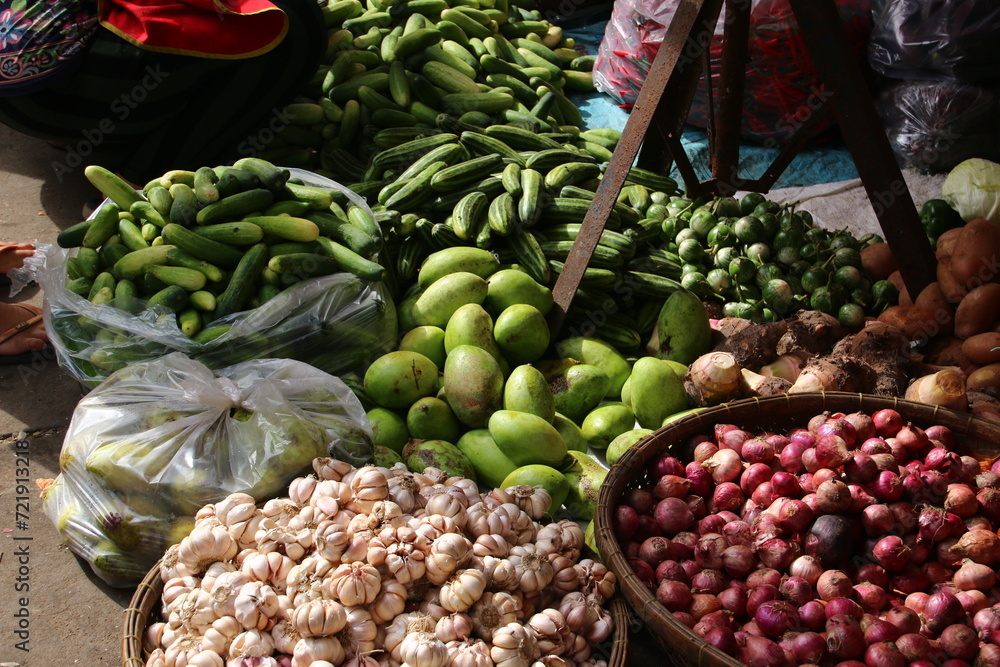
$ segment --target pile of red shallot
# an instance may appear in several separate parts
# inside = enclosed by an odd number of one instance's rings
[[[957,454],[955,433],[941,424],[920,429],[889,408],[871,414],[823,413],[785,434],[765,432],[756,435],[731,424],[717,424],[712,435],[695,436],[682,460],[665,452],[650,463],[646,476],[624,494],[614,516],[614,531],[632,568],[666,609],[704,640],[753,667],[812,665],[848,667],[980,667],[1000,665],[1000,594],[995,567],[1000,563],[1000,461],[986,471],[976,458]]]

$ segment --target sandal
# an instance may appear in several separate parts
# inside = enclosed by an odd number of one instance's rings
[[[4,330],[0,331],[0,345],[15,338],[19,335],[22,335],[43,320],[40,308],[27,304],[6,304],[0,303],[0,316],[17,311],[25,318]],[[50,343],[43,339],[39,338],[35,340],[43,340],[45,344],[42,348],[31,350],[16,354],[0,354],[0,365],[13,365],[31,362],[39,354],[44,354],[47,349],[51,347]]]

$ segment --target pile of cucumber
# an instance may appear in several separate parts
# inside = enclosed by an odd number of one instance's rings
[[[67,289],[98,305],[105,304],[133,314],[158,306],[176,314],[178,328],[198,343],[207,343],[229,330],[227,325],[208,326],[230,315],[268,302],[284,289],[310,278],[347,271],[367,281],[380,282],[386,272],[375,260],[382,242],[379,222],[363,208],[352,204],[340,193],[291,181],[289,170],[258,158],[243,158],[231,166],[167,172],[138,191],[106,169],[92,164],[85,169],[86,176],[108,199],[90,219],[60,232],[56,241],[61,247],[78,249],[67,261]]]

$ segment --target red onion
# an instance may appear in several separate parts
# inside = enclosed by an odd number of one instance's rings
[[[896,646],[905,659],[912,662],[921,659],[925,659],[929,657],[932,651],[932,647],[929,639],[923,635],[915,632],[903,633],[895,642]]]
[[[798,665],[819,663],[824,657],[826,653],[826,645],[825,638],[816,632],[811,632],[807,631],[794,635],[790,641],[791,646],[790,649],[793,657]]]
[[[826,602],[825,614],[828,619],[838,615],[847,615],[859,621],[864,615],[866,611],[855,601],[846,597],[835,597]]]
[[[968,531],[981,529],[992,532],[994,529],[992,522],[981,516],[977,515],[972,517],[967,518],[964,522]]]
[[[713,532],[720,533],[727,522],[723,517],[718,514],[710,514],[699,520],[696,525],[696,531],[700,534],[711,533]]]
[[[770,444],[776,454],[778,454],[791,442],[790,438],[784,435],[773,433],[769,433],[764,436],[764,440],[769,444]]]
[[[756,559],[752,550],[750,547],[741,545],[733,545],[726,548],[722,553],[725,573],[734,578],[743,579],[747,577],[757,566]]]
[[[679,622],[689,628],[693,628],[698,621],[690,614],[683,611],[673,612],[674,618]]]
[[[877,562],[889,572],[896,572],[901,570],[910,562],[910,550],[899,536],[891,535],[880,539],[873,548],[873,555]]]
[[[694,524],[695,519],[693,514],[685,501],[679,498],[665,498],[657,503],[654,510],[655,521],[669,538],[680,532],[685,531]]]
[[[813,473],[823,467],[820,463],[818,459],[815,446],[803,451],[800,458],[802,464],[808,473]]]
[[[817,593],[820,599],[829,601],[835,598],[846,598],[853,594],[853,585],[850,578],[843,572],[839,570],[826,570],[819,578],[816,583]]]
[[[885,589],[889,583],[889,576],[884,568],[879,565],[872,563],[866,563],[859,568],[854,578],[855,583],[870,583]]]
[[[653,515],[640,514],[638,518],[638,527],[633,537],[638,543],[652,536],[661,535],[663,532]]]
[[[944,472],[957,472],[961,467],[961,462],[959,454],[953,452],[942,446],[943,447],[931,447],[923,457],[923,468]]]
[[[704,441],[695,446],[692,457],[694,461],[701,463],[708,459],[718,451],[719,447],[713,442],[709,441]]]
[[[803,579],[811,586],[815,585],[820,576],[824,572],[822,566],[817,559],[811,556],[805,555],[797,558],[789,565],[789,574],[795,577]]]
[[[732,546],[738,545],[749,546],[753,543],[753,538],[750,524],[742,520],[735,520],[728,523],[723,526],[722,533],[726,538],[728,543]]]
[[[691,589],[693,593],[709,593],[716,595],[727,587],[728,583],[722,572],[710,568],[706,568],[695,574],[691,578]]]
[[[787,435],[792,443],[799,443],[811,447],[815,445],[816,435],[807,429],[798,428],[793,430]]]
[[[667,579],[690,585],[690,577],[677,560],[664,560],[657,565],[655,569],[655,575],[656,581],[660,581]]]
[[[701,463],[691,462],[685,467],[685,476],[691,483],[691,493],[701,496],[710,496],[715,486],[715,484],[708,470],[703,467]]]
[[[954,571],[946,567],[938,561],[929,561],[920,566],[921,571],[922,571],[931,585],[943,583],[951,580],[954,575]]]
[[[654,570],[646,562],[636,558],[628,558],[627,561],[631,568],[639,579],[645,585],[651,590],[655,590],[656,587],[655,574]]]
[[[706,593],[696,593],[692,595],[692,600],[688,610],[696,619],[700,619],[708,614],[721,610],[721,604],[715,595]]]
[[[978,638],[975,630],[964,624],[954,624],[945,628],[941,633],[939,640],[942,649],[952,658],[963,660],[972,660],[978,652],[979,646]]]
[[[615,508],[615,513],[612,522],[616,538],[620,541],[625,541],[632,537],[638,528],[639,524],[639,514],[634,508],[627,505],[620,505]]]
[[[696,495],[687,495],[684,499],[696,520],[699,520],[705,517],[708,513],[704,498]]]
[[[996,472],[986,471],[976,475],[975,480],[975,484],[978,489],[991,488],[1000,488],[1000,476]]]
[[[826,624],[827,640],[827,648],[831,656],[842,660],[862,657],[866,648],[863,633],[857,621],[851,617],[844,615],[838,615],[829,619]]]
[[[969,615],[974,615],[983,609],[989,607],[989,600],[984,592],[979,590],[957,591],[956,596],[962,605],[964,611]]]
[[[797,533],[806,529],[814,521],[814,514],[803,501],[787,498],[778,498],[771,506],[768,511],[774,510],[778,525],[781,529],[790,533]]]
[[[667,609],[672,612],[683,611],[690,605],[692,598],[692,593],[690,587],[681,582],[664,579],[660,583],[656,590],[656,599]]]
[[[913,633],[918,632],[920,627],[920,618],[917,612],[906,606],[901,605],[891,608],[885,615],[884,619],[899,629],[900,634]]]
[[[655,500],[650,489],[645,487],[640,487],[626,491],[624,498],[625,503],[633,508],[640,514],[651,514],[655,505]]]
[[[769,584],[764,584],[748,590],[746,608],[747,612],[751,617],[755,616],[757,610],[759,606],[766,602],[780,600],[781,596],[777,587]]]
[[[1000,645],[994,644],[985,644],[980,649],[979,653],[972,667],[994,667],[1000,664]]]
[[[964,610],[955,595],[945,588],[931,595],[924,610],[925,624],[930,631],[937,633],[949,626],[961,622],[964,617]]]
[[[740,653],[740,660],[749,667],[782,667],[785,662],[785,653],[778,644],[769,639],[748,634]]]
[[[681,567],[685,572],[689,580],[695,575],[702,569],[700,565],[693,560],[686,560],[680,562]]]
[[[639,543],[633,540],[626,540],[622,545],[622,549],[627,559],[628,558],[634,558],[638,559],[639,555]]]
[[[727,449],[740,452],[744,443],[753,437],[753,434],[739,428],[735,428],[725,432],[717,439],[720,449]]]
[[[697,634],[703,636],[713,628],[720,627],[732,629],[733,625],[733,615],[722,608],[718,611],[709,613],[701,617],[693,628]]]
[[[757,555],[761,563],[766,567],[782,570],[787,569],[790,564],[802,553],[798,542],[786,540],[781,538],[772,538],[765,541],[759,545]]]
[[[802,493],[807,494],[814,494],[816,489],[816,485],[813,478],[813,474],[810,472],[799,474],[798,478],[799,486]]]
[[[858,484],[851,483],[847,485],[851,498],[851,503],[848,510],[852,513],[856,513],[860,512],[865,508],[878,502],[864,487]]]
[[[694,547],[694,556],[695,560],[700,567],[721,570],[724,565],[722,554],[727,547],[729,546],[724,536],[718,533],[707,533],[700,537]]]
[[[983,633],[996,631],[1000,631],[1000,604],[977,611],[973,618],[973,625],[977,631]]]
[[[802,497],[802,500],[817,517],[821,513],[819,509],[819,503],[818,496],[814,493],[808,493]]]
[[[816,492],[821,513],[826,514],[839,514],[847,511],[850,507],[852,500],[849,489],[846,484],[838,480],[833,479],[822,482],[818,484]]]
[[[769,480],[772,489],[772,493],[777,497],[797,498],[801,493],[798,477],[790,473],[782,471],[778,471],[773,473]]]
[[[864,660],[867,667],[907,667],[907,660],[892,641],[881,641],[869,645],[865,651]]]
[[[653,479],[658,479],[664,475],[668,475],[683,476],[685,468],[684,464],[680,460],[668,453],[663,453],[656,458],[650,465],[650,474]]]
[[[904,602],[905,606],[915,611],[920,614],[923,614],[926,608],[927,603],[930,599],[930,595],[922,591],[918,591],[907,595]]]
[[[640,546],[638,557],[646,562],[654,569],[662,562],[668,560],[676,560],[677,554],[672,543],[667,539],[661,536],[653,536],[643,541]]]
[[[800,622],[799,616],[795,606],[788,602],[776,600],[762,603],[754,613],[754,619],[767,637],[777,638],[786,633],[798,629]]]
[[[749,497],[759,485],[770,480],[775,472],[771,468],[767,463],[757,462],[749,465],[743,472],[740,478],[739,485],[741,489]]]
[[[810,432],[815,433],[821,425],[825,423],[830,417],[830,412],[827,411],[811,417],[807,424],[807,428]]]
[[[854,448],[857,435],[856,431],[852,423],[845,419],[830,419],[820,426],[816,431],[818,438],[818,442],[825,436],[831,435],[836,436],[842,439],[849,450]]]
[[[888,408],[877,411],[871,415],[877,434],[883,438],[890,437],[894,437],[899,430],[903,425],[903,421],[901,415],[896,411]]]
[[[965,533],[960,536],[954,546],[950,548],[950,552],[959,558],[967,558],[977,563],[994,566],[1000,563],[1000,537],[991,531],[981,530],[973,530]]]
[[[653,490],[654,496],[659,499],[668,498],[683,498],[687,496],[690,491],[692,484],[686,477],[670,474],[665,474],[659,478]]]
[[[874,481],[869,484],[869,489],[875,497],[884,502],[891,502],[899,500],[902,496],[904,491],[902,480],[897,473],[887,470],[882,470],[878,475]]]
[[[733,424],[715,424],[713,428],[713,436],[716,441],[720,440],[726,432],[739,429],[739,427]]]
[[[1000,489],[990,488],[980,489],[977,495],[977,501],[979,505],[980,512],[991,521],[995,523],[1000,523]]]
[[[875,614],[882,610],[886,604],[887,600],[886,593],[882,587],[869,583],[862,583],[854,586],[855,596],[862,608],[868,613]]]
[[[924,590],[929,586],[929,581],[924,573],[918,568],[914,566],[909,566],[899,573],[893,575],[891,582],[892,588],[906,594],[916,593]]]
[[[740,508],[746,498],[739,486],[732,482],[722,482],[715,488],[710,505],[710,509],[714,512],[718,512],[724,510],[736,511]]]
[[[891,453],[891,449],[885,440],[880,437],[872,437],[862,442],[861,446],[858,450],[870,456],[877,454],[887,454]]]
[[[909,461],[912,455],[917,456],[920,454],[916,452],[911,453],[902,443],[895,438],[890,438],[886,441],[889,446],[891,454],[898,465],[903,465]]]
[[[869,644],[878,642],[887,641],[894,642],[902,634],[896,626],[871,614],[865,614],[860,621],[861,626],[865,639]]]
[[[937,440],[947,447],[952,448],[955,444],[955,436],[953,431],[945,425],[933,425],[925,429],[925,434],[929,440]]]
[[[891,531],[896,523],[895,517],[892,511],[888,505],[880,504],[875,504],[864,508],[861,512],[861,522],[866,534],[869,536],[885,535]]]
[[[717,626],[708,631],[703,637],[706,642],[724,652],[731,655],[735,654],[738,649],[734,631],[729,628],[721,627]]]
[[[878,467],[870,455],[862,451],[854,451],[844,465],[844,472],[848,480],[861,484],[865,484],[875,479],[878,473]]]
[[[812,586],[804,579],[797,577],[785,577],[779,587],[779,591],[786,600],[797,607],[799,607],[814,598]]]
[[[750,464],[759,463],[767,464],[775,458],[775,453],[773,447],[765,440],[759,437],[755,437],[744,442],[740,451],[743,460]]]
[[[822,603],[816,600],[812,600],[799,607],[800,620],[802,624],[806,629],[817,632],[822,630],[825,626],[826,620],[825,609]]]
[[[894,472],[898,471],[899,465],[891,453],[872,453],[870,456],[880,471],[890,471]]]
[[[671,541],[675,549],[676,555],[675,559],[682,561],[692,559],[694,552],[694,547],[700,537],[696,534],[688,531],[683,531],[674,535]]]
[[[911,503],[903,501],[891,503],[887,506],[892,510],[896,522],[899,526],[902,532],[907,533],[914,529],[917,525],[918,519],[918,513],[916,508]]]
[[[779,456],[779,461],[783,470],[792,474],[798,474],[806,470],[802,460],[803,452],[811,448],[811,444],[792,440],[788,445],[783,448]]]
[[[973,590],[986,591],[990,589],[996,584],[997,580],[996,574],[992,568],[986,565],[975,562],[970,559],[965,561],[961,567],[954,574],[954,586],[960,590],[965,591]]]
[[[729,611],[737,618],[745,617],[748,594],[745,586],[741,587],[735,581],[730,587],[720,592],[717,596],[723,609]]]
[[[760,506],[767,506],[772,502],[774,495],[771,483],[768,481],[764,481],[756,486],[750,497],[754,504]]]
[[[821,468],[838,468],[851,458],[847,443],[844,438],[834,434],[818,436],[815,451],[816,461]]]
[[[862,442],[876,435],[876,429],[874,421],[868,414],[861,412],[855,412],[845,416],[844,420],[851,424],[854,428],[855,432],[855,442]]]
[[[813,482],[818,491],[819,486],[823,483],[830,480],[839,479],[840,475],[837,471],[830,468],[820,468],[813,473]]]
[[[780,584],[782,576],[777,570],[770,568],[759,568],[748,576],[746,580],[746,584],[749,589],[756,588],[763,585],[769,585],[777,588]]]
[[[947,514],[943,509],[935,507],[926,507],[919,513],[918,524],[919,528],[918,537],[921,541],[928,542],[939,542],[949,537],[951,532],[951,528],[947,522]]]
[[[817,518],[811,527],[804,541],[805,552],[819,559],[825,567],[836,567],[841,563],[850,559],[854,554],[856,534],[858,528],[857,523],[839,515],[824,515]]]
[[[911,452],[915,452],[924,448],[929,444],[929,440],[924,431],[920,428],[915,426],[911,423],[907,423],[893,436],[905,449]]]

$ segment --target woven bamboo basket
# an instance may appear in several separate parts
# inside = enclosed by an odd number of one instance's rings
[[[144,667],[147,655],[143,648],[142,637],[148,625],[154,621],[159,612],[163,583],[160,574],[160,567],[158,562],[138,585],[129,607],[125,610],[124,633],[121,647],[122,667]],[[600,646],[595,652],[594,657],[601,657],[607,661],[609,667],[625,667],[628,663],[629,627],[632,620],[628,606],[620,594],[609,602],[610,611],[614,622],[614,632],[610,641]]]
[[[757,429],[787,429],[805,426],[809,418],[825,411],[849,413],[859,411],[871,414],[883,408],[894,408],[908,421],[921,427],[939,424],[949,427],[956,435],[963,454],[969,454],[983,461],[992,461],[1000,456],[1000,424],[930,405],[893,398],[838,392],[782,395],[735,401],[695,413],[669,425],[644,438],[626,452],[612,468],[601,489],[595,515],[595,533],[598,547],[603,560],[618,578],[619,590],[643,626],[675,663],[700,667],[740,667],[740,661],[708,644],[674,617],[639,579],[629,565],[613,533],[612,516],[621,494],[643,475],[647,464],[660,454],[669,450],[681,455],[681,448],[692,436],[711,433],[715,423],[733,424],[750,431]]]

